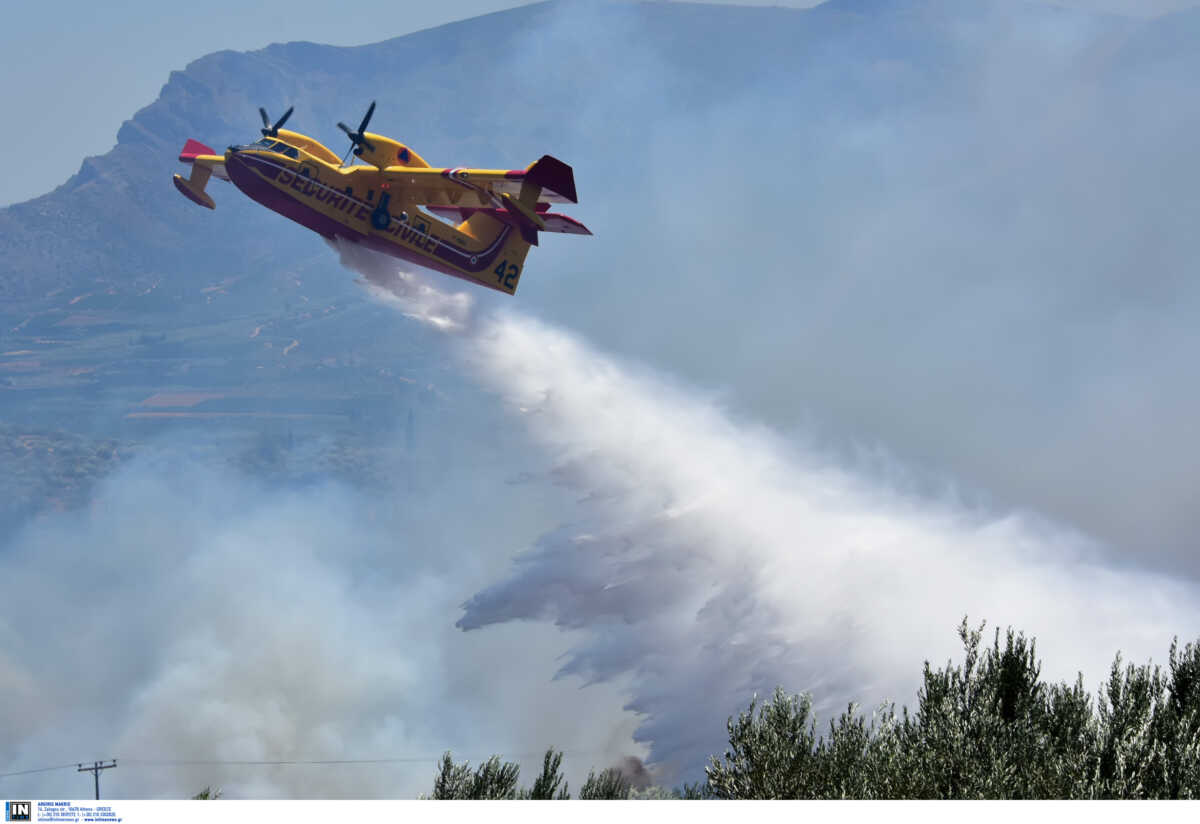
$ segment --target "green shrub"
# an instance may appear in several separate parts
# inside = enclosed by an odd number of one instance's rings
[[[439,800],[512,799],[517,797],[517,784],[520,766],[511,762],[501,762],[499,756],[494,755],[482,764],[472,774],[468,761],[455,765],[448,750],[443,756],[431,798]]]
[[[548,749],[544,756],[543,767],[542,771],[528,792],[520,797],[532,800],[564,800],[569,798],[568,787],[560,770],[563,753]]]
[[[730,746],[722,760],[713,758],[706,771],[710,791],[718,798],[791,798],[1080,799],[1092,798],[1157,799],[1200,797],[1200,647],[1190,644],[1180,653],[1176,642],[1170,647],[1169,677],[1148,665],[1122,667],[1119,653],[1095,707],[1079,676],[1073,685],[1043,683],[1035,641],[1008,628],[1002,645],[998,629],[990,647],[981,647],[982,627],[971,631],[965,619],[958,629],[964,651],[963,663],[934,670],[926,661],[916,710],[896,716],[891,704],[878,709],[869,723],[851,706],[830,728],[828,736],[815,741],[810,699],[805,695],[789,696],[780,689],[755,715],[756,703],[727,724]]]
[[[885,703],[867,718],[852,703],[829,727],[828,735],[817,737],[810,696],[777,689],[766,703],[752,697],[748,709],[727,720],[728,748],[706,766],[706,781],[669,792],[659,786],[631,792],[630,781],[618,767],[590,773],[578,797],[585,799],[665,798],[776,799],[1157,799],[1200,798],[1200,645],[1171,643],[1167,672],[1150,665],[1123,665],[1119,652],[1094,703],[1079,675],[1072,685],[1044,683],[1034,640],[1009,628],[1002,639],[997,628],[991,646],[982,646],[983,626],[971,630],[965,618],[957,630],[963,646],[963,662],[934,669],[926,662],[914,712]],[[455,765],[446,752],[435,782],[433,798],[569,798],[561,771],[562,753],[548,750],[542,772],[530,790],[517,793],[517,764],[502,764],[496,755],[472,773],[467,764]]]
[[[630,783],[618,768],[612,767],[603,770],[598,776],[591,770],[580,792],[579,798],[585,800],[624,800],[629,798],[631,787]]]

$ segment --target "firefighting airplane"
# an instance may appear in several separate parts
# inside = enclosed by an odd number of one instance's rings
[[[213,210],[215,203],[205,189],[211,175],[230,181],[252,199],[327,238],[344,238],[411,262],[510,294],[515,292],[530,245],[538,245],[538,232],[591,235],[583,224],[567,216],[547,211],[550,203],[577,202],[572,167],[547,154],[524,170],[433,168],[409,146],[366,130],[376,106],[372,101],[357,130],[337,124],[350,138],[353,154],[370,165],[348,165],[315,139],[281,128],[293,112],[291,107],[273,124],[262,108],[262,139],[252,144],[229,147],[223,156],[198,141],[188,140],[178,159],[193,166],[189,178],[174,175],[174,185],[193,202]]]

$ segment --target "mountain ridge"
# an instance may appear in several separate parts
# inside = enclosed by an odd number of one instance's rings
[[[537,150],[554,151],[537,140],[563,133],[545,111],[569,111],[576,99],[587,101],[587,78],[615,68],[619,84],[622,60],[632,56],[632,73],[671,75],[673,86],[649,86],[629,107],[638,116],[659,107],[656,95],[669,102],[665,113],[735,95],[760,79],[791,75],[811,93],[821,93],[818,80],[834,73],[820,64],[846,58],[838,49],[914,64],[943,62],[948,73],[961,57],[940,51],[938,33],[921,31],[887,11],[942,7],[931,0],[837,0],[807,10],[675,3],[611,3],[582,8],[551,0],[450,23],[361,46],[341,47],[302,41],[272,44],[251,52],[224,50],[202,56],[169,75],[157,98],[121,124],[113,150],[83,159],[74,176],[44,195],[0,210],[0,298],[26,301],[58,288],[74,288],[72,275],[90,271],[110,286],[129,278],[135,291],[171,273],[182,258],[224,270],[265,252],[244,227],[262,228],[233,191],[218,194],[217,214],[203,216],[170,189],[168,174],[179,146],[192,136],[215,147],[241,141],[256,131],[256,108],[296,106],[293,124],[336,146],[342,139],[333,124],[356,117],[372,98],[380,101],[375,127],[395,133],[427,154],[451,164],[526,165]],[[599,48],[561,20],[579,13],[590,15]],[[872,106],[878,83],[860,65],[862,106]],[[197,234],[223,238],[223,243],[197,249]],[[722,46],[704,62],[697,55],[716,42]],[[80,233],[76,242],[62,231],[66,225]],[[395,79],[382,89],[374,77]],[[606,127],[626,128],[618,119]]]

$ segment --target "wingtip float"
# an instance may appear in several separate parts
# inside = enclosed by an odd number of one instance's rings
[[[313,138],[281,128],[294,110],[290,109],[274,124],[262,108],[262,138],[255,143],[229,147],[223,155],[195,140],[188,140],[178,158],[192,167],[190,177],[174,176],[175,187],[187,198],[209,210],[216,207],[205,187],[212,175],[231,182],[253,200],[330,239],[343,238],[428,268],[510,294],[515,293],[529,248],[538,244],[539,232],[591,235],[590,231],[576,219],[548,211],[552,203],[578,202],[572,167],[547,154],[523,170],[500,170],[432,167],[411,148],[385,136],[365,131],[376,107],[373,101],[357,129],[337,123],[350,139],[353,154],[367,165],[349,165]]]

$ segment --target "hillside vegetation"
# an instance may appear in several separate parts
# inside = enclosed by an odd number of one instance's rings
[[[970,629],[965,618],[958,631],[963,644],[963,662],[934,669],[926,661],[916,709],[881,706],[868,719],[853,704],[820,735],[809,694],[790,694],[779,687],[767,701],[752,699],[747,709],[727,721],[728,749],[710,759],[704,783],[668,790],[653,786],[640,788],[618,767],[590,774],[578,798],[777,799],[1200,799],[1200,644],[1170,645],[1167,668],[1124,663],[1118,653],[1096,699],[1085,690],[1081,675],[1074,684],[1043,682],[1035,642],[1020,632],[996,630],[991,646],[982,644],[983,628]],[[518,788],[519,766],[495,756],[472,771],[445,754],[430,797],[437,799],[570,798],[560,767],[562,754],[551,750],[545,756],[542,773],[528,790]]]

